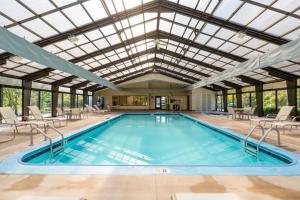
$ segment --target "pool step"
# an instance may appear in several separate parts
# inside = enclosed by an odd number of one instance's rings
[[[51,154],[52,152],[52,157],[54,157],[60,153],[64,151],[64,146],[62,145],[60,146],[59,146],[55,148],[53,148]]]

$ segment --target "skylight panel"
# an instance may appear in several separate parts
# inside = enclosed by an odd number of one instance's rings
[[[125,9],[123,5],[122,0],[111,0],[113,1],[113,5],[114,5],[117,12],[120,12],[125,10]]]
[[[131,26],[136,25],[134,24],[139,24],[139,23],[143,22],[143,14],[139,14],[141,15],[137,15],[129,18],[129,22]]]
[[[158,15],[158,13],[150,12],[151,13],[146,12],[148,13],[144,13],[144,16],[146,21],[152,19],[156,18]]]
[[[258,49],[261,51],[266,52],[267,52],[271,51],[278,47],[279,46],[271,43],[268,43],[268,44]]]
[[[38,18],[24,23],[23,25],[39,35],[45,38],[52,36],[57,34],[57,32],[44,22],[40,19]]]
[[[15,1],[9,0],[1,0],[0,12],[1,12],[13,19],[17,21],[20,21],[27,18],[34,16],[31,12],[22,6],[22,5]]]
[[[108,42],[107,43],[106,39],[102,38],[102,39],[97,40],[93,42],[99,49],[102,49],[107,47],[110,46]]]
[[[8,30],[13,33],[19,36],[20,37],[24,38],[24,36],[26,40],[30,42],[34,42],[40,40],[41,38],[28,31],[22,27],[18,25],[7,29]]]
[[[132,29],[133,37],[134,37],[144,34],[144,25],[142,24],[140,25],[139,25],[132,27]]]
[[[194,31],[188,28],[187,28],[183,36],[184,38],[192,40],[196,37],[195,36]]]
[[[202,32],[206,33],[210,35],[214,35],[216,31],[221,27],[210,24],[208,24],[203,28]]]
[[[73,3],[77,1],[78,0],[62,0],[64,1],[60,0],[53,0],[53,1],[56,5],[60,7]]]
[[[190,19],[191,18],[177,13],[175,17],[175,21],[184,25],[187,25],[189,23]]]
[[[169,33],[171,29],[172,24],[171,23],[164,20],[160,20],[159,29],[161,30]]]
[[[51,1],[39,0],[40,1],[34,0],[22,0],[22,2],[26,4],[31,9],[36,13],[39,14],[44,13],[51,10],[52,10],[56,8],[49,2]]]
[[[212,38],[207,44],[209,46],[214,48],[218,48],[221,44],[223,44],[224,41],[216,38]]]
[[[210,36],[203,34],[199,34],[196,40],[194,41],[201,44],[205,44],[210,38]]]
[[[63,11],[72,21],[72,22],[78,26],[81,26],[92,22],[91,20],[85,11],[82,7],[81,5],[77,5],[64,9]]]
[[[273,0],[252,0],[254,1],[262,4],[269,5],[273,2],[275,1]]]
[[[64,32],[68,30],[73,29],[75,28],[73,24],[63,15],[59,12],[57,12],[41,17],[44,19],[58,30],[61,32]]]
[[[123,0],[125,7],[125,9],[130,9],[141,5],[142,4],[142,0]]]
[[[126,52],[121,52],[123,53],[119,53],[118,56],[121,58],[129,57],[128,56]]]
[[[244,47],[240,46],[240,47],[231,52],[232,53],[239,56],[242,56],[250,52],[251,50],[251,49]]]
[[[258,30],[264,30],[268,27],[276,22],[281,19],[284,15],[270,10],[267,10],[265,11],[253,21],[249,24],[249,27],[254,28]]]
[[[277,9],[283,10],[289,12],[293,11],[294,10],[300,6],[300,1],[298,0],[279,0],[273,4],[272,7],[279,8]]]
[[[75,57],[79,57],[86,54],[85,52],[80,49],[81,48],[75,47],[77,48],[73,48],[67,51],[69,52],[69,53]]]
[[[263,44],[264,46],[267,42],[264,41],[259,39],[254,38],[248,41],[248,42],[243,45],[256,49],[262,46]]]
[[[67,40],[62,40],[64,41],[57,42],[56,45],[62,49],[64,50],[67,49],[75,47],[74,44]]]
[[[229,39],[230,38],[235,34],[236,34],[236,32],[223,28],[221,28],[216,34],[216,36],[225,40]]]
[[[244,25],[246,25],[252,20],[261,12],[262,12],[264,8],[263,8],[250,4],[247,3],[243,5],[236,14],[232,17],[230,21],[231,21]]]
[[[288,16],[288,17],[284,19],[277,23],[265,32],[272,33],[270,34],[281,36],[286,33],[290,31],[299,26],[300,22],[300,20],[293,17]]]
[[[60,50],[60,49],[53,45],[49,45],[42,48],[46,50],[47,50],[47,51],[55,54],[56,53],[62,50]]]
[[[157,22],[157,20],[152,20],[152,21],[145,23],[146,31],[147,33],[152,31],[156,30]]]
[[[96,30],[90,31],[85,33],[85,34],[89,39],[93,41],[94,40],[98,39],[103,38],[103,36],[99,30],[97,28]]]
[[[174,24],[171,33],[172,31],[172,34],[182,37],[183,34],[185,29],[184,27],[176,24]]]
[[[113,45],[117,44],[121,42],[117,34],[113,34],[115,35],[112,35],[108,37],[107,38],[107,39],[111,45]]]
[[[11,21],[5,17],[1,15],[0,16],[0,26],[3,27],[7,25],[12,23],[12,21]]]
[[[100,0],[90,0],[82,4],[84,5],[84,6],[87,10],[93,19],[93,20],[97,20],[107,17],[107,14]]]
[[[165,13],[161,13],[160,17],[161,16],[163,18],[168,19],[173,21],[175,13],[167,12]]]
[[[284,36],[284,38],[291,40],[293,40],[297,39],[300,35],[300,28],[298,28],[298,29]]]
[[[225,1],[227,0],[223,1],[222,1],[220,5],[217,9],[214,14],[216,16],[224,19],[228,19],[234,12],[242,3],[240,0],[229,0]]]
[[[223,44],[219,49],[226,52],[230,52],[234,49],[237,48],[238,45],[234,44],[230,42],[227,42]]]
[[[23,76],[27,75],[25,74],[27,73],[23,73],[18,71],[10,70],[9,70],[2,73],[7,74],[20,77]]]
[[[116,12],[114,6],[112,2],[112,0],[105,0],[105,3],[110,13],[111,14],[115,14]]]
[[[198,5],[197,10],[199,10],[207,13],[211,13],[216,6],[218,4],[219,0],[201,0],[199,4]]]
[[[109,25],[101,28],[102,33],[106,36],[113,34],[117,33],[116,32],[113,26],[114,25]]]
[[[179,0],[179,4],[192,8],[195,8],[197,4],[198,0],[190,1],[192,0]]]
[[[57,54],[58,56],[66,60],[70,60],[70,59],[74,58],[74,57],[65,52],[60,52],[62,53]]]
[[[129,21],[126,19],[125,19],[121,21],[121,23],[124,29],[128,27],[129,27]],[[122,30],[122,27],[121,28]]]

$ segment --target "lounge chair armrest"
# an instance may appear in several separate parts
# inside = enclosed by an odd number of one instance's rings
[[[298,118],[299,120],[300,118],[300,116],[292,116],[292,122],[296,122]]]
[[[267,113],[266,118],[276,118],[276,114],[268,114]]]

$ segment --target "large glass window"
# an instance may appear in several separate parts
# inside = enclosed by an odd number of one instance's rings
[[[146,96],[113,96],[112,99],[113,100],[112,103],[113,106],[119,105],[122,106],[147,106],[148,104],[148,97]]]
[[[22,114],[22,91],[21,89],[13,88],[3,88],[3,106],[6,107],[10,107],[14,110],[16,115],[21,116]]]
[[[63,96],[63,108],[70,108],[70,94],[64,93]]]
[[[223,111],[224,110],[223,105],[223,96],[218,95],[217,98],[216,102],[217,100],[217,111]]]
[[[91,106],[92,106],[93,102],[93,96],[88,96],[88,105]]]
[[[265,116],[267,114],[276,113],[276,92],[274,91],[264,91],[263,94],[263,108]]]
[[[232,94],[228,94],[230,95],[227,95],[227,106],[230,107],[236,107],[236,95]]]
[[[297,91],[297,113],[299,116],[300,112],[300,88],[298,88]]]
[[[288,101],[287,90],[278,90],[277,93],[277,107],[278,111],[280,110],[282,106],[286,106],[288,105]]]
[[[250,97],[251,101],[251,107],[256,107],[257,106],[256,99],[256,93],[251,93]]]
[[[77,104],[78,108],[83,108],[83,95],[77,95]]]
[[[251,94],[249,93],[242,93],[242,107],[251,107],[250,102],[251,104],[251,99],[250,98]]]
[[[31,93],[30,105],[32,106],[36,106],[39,107],[39,91],[32,90]]]
[[[40,109],[43,114],[47,115],[51,115],[52,111],[52,93],[47,91],[41,91],[40,94]]]

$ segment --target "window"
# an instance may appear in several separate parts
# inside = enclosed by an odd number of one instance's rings
[[[79,108],[83,108],[83,95],[77,95],[77,107]]]
[[[148,97],[146,96],[113,96],[112,99],[112,105],[114,106],[118,105],[123,106],[147,106],[148,104]]]
[[[10,107],[14,110],[16,115],[21,116],[22,114],[22,91],[21,89],[13,88],[3,88],[3,106],[6,107]]]
[[[300,88],[298,88],[297,91],[297,113],[299,116],[300,112]]]
[[[257,106],[256,99],[256,93],[250,93],[251,107],[256,107]]]
[[[88,96],[88,105],[91,106],[92,106],[93,102],[93,96]]]
[[[223,104],[223,96],[219,95],[217,97],[216,103],[217,101],[217,111],[224,111]]]
[[[70,94],[64,93],[63,96],[63,108],[70,108]]]
[[[276,92],[274,91],[264,91],[263,94],[263,106],[264,114],[266,115],[272,113],[276,113]]]
[[[277,113],[281,108],[282,106],[286,106],[288,105],[288,101],[287,90],[278,90],[277,93]]]
[[[30,105],[33,106],[35,106],[39,107],[39,91],[36,91],[32,90],[31,93]]]
[[[42,113],[48,116],[51,116],[52,110],[52,93],[50,92],[45,91],[41,91],[40,94],[40,109]]]
[[[242,96],[242,107],[251,107],[250,103],[251,105],[251,98],[250,100],[251,93],[243,93]]]
[[[236,107],[236,95],[232,94],[228,94],[230,95],[227,95],[227,106],[230,107]]]

